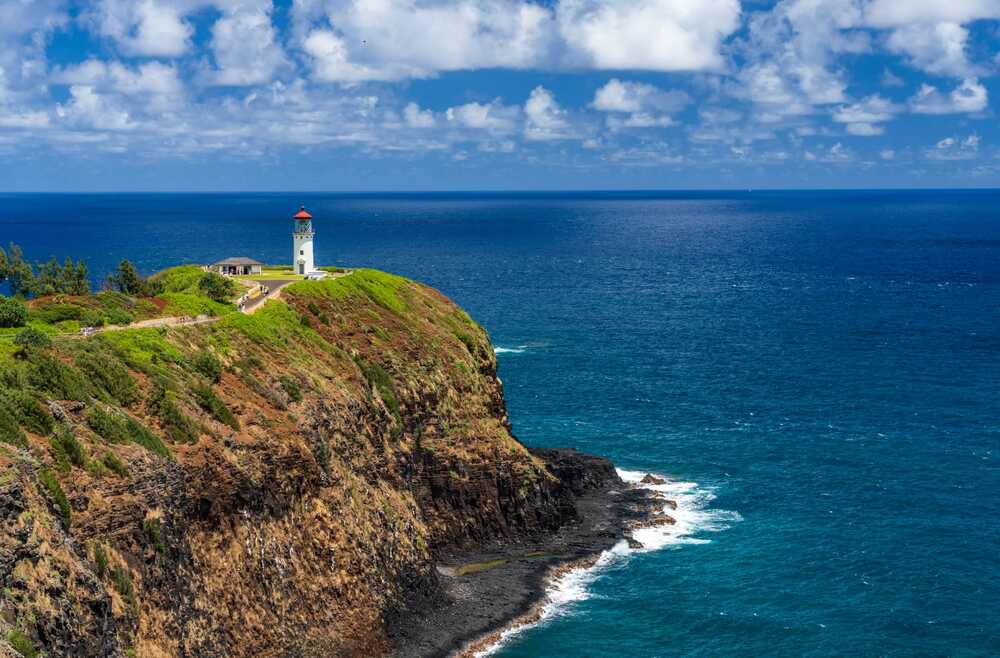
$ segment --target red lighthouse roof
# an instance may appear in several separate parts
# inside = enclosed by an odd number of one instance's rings
[[[299,212],[294,215],[293,219],[300,220],[307,220],[312,219],[312,215],[305,210],[304,206],[301,206]]]

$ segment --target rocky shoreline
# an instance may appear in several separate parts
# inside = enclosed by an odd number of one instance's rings
[[[439,557],[437,571],[439,587],[434,591],[410,602],[406,610],[388,623],[395,656],[401,658],[470,657],[496,643],[505,630],[533,623],[540,619],[550,582],[569,571],[593,566],[601,554],[623,539],[635,545],[629,534],[632,529],[653,523],[670,522],[670,518],[661,512],[665,502],[652,491],[632,486],[622,481],[609,460],[567,450],[534,450],[562,482],[569,520],[555,532],[525,540],[491,544],[474,550],[450,553]]]

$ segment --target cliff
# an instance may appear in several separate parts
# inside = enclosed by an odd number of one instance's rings
[[[618,480],[609,464],[533,455],[511,435],[493,350],[486,332],[439,292],[399,277],[363,269],[335,280],[294,283],[253,316],[229,311],[204,325],[113,330],[87,338],[57,335],[51,344],[0,350],[0,654],[66,656],[371,656],[394,652],[388,620],[405,619],[416,602],[433,600],[440,590],[439,557],[545,535],[576,518],[575,496]],[[150,300],[126,300],[152,309]]]

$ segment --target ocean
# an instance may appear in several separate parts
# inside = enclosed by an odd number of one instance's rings
[[[489,330],[496,346],[514,431],[529,446],[570,446],[610,457],[628,478],[661,473],[678,505],[676,527],[640,538],[647,549],[607,553],[596,569],[561,580],[542,623],[509,637],[493,654],[505,658],[536,656],[1000,656],[1000,191],[872,191],[826,192],[356,195],[264,194],[0,195],[0,243],[17,242],[32,260],[82,256],[99,276],[127,257],[146,273],[175,264],[245,256],[272,263],[290,262],[291,216],[302,203],[314,214],[318,264],[377,267],[415,278],[443,290]]]

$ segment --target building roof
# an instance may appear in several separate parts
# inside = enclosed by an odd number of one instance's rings
[[[307,220],[312,219],[312,215],[305,210],[304,206],[300,206],[300,210],[297,214],[293,216],[293,219],[300,220]]]
[[[264,264],[258,261],[245,257],[233,257],[214,263],[213,266],[227,265],[238,266],[263,266]]]

